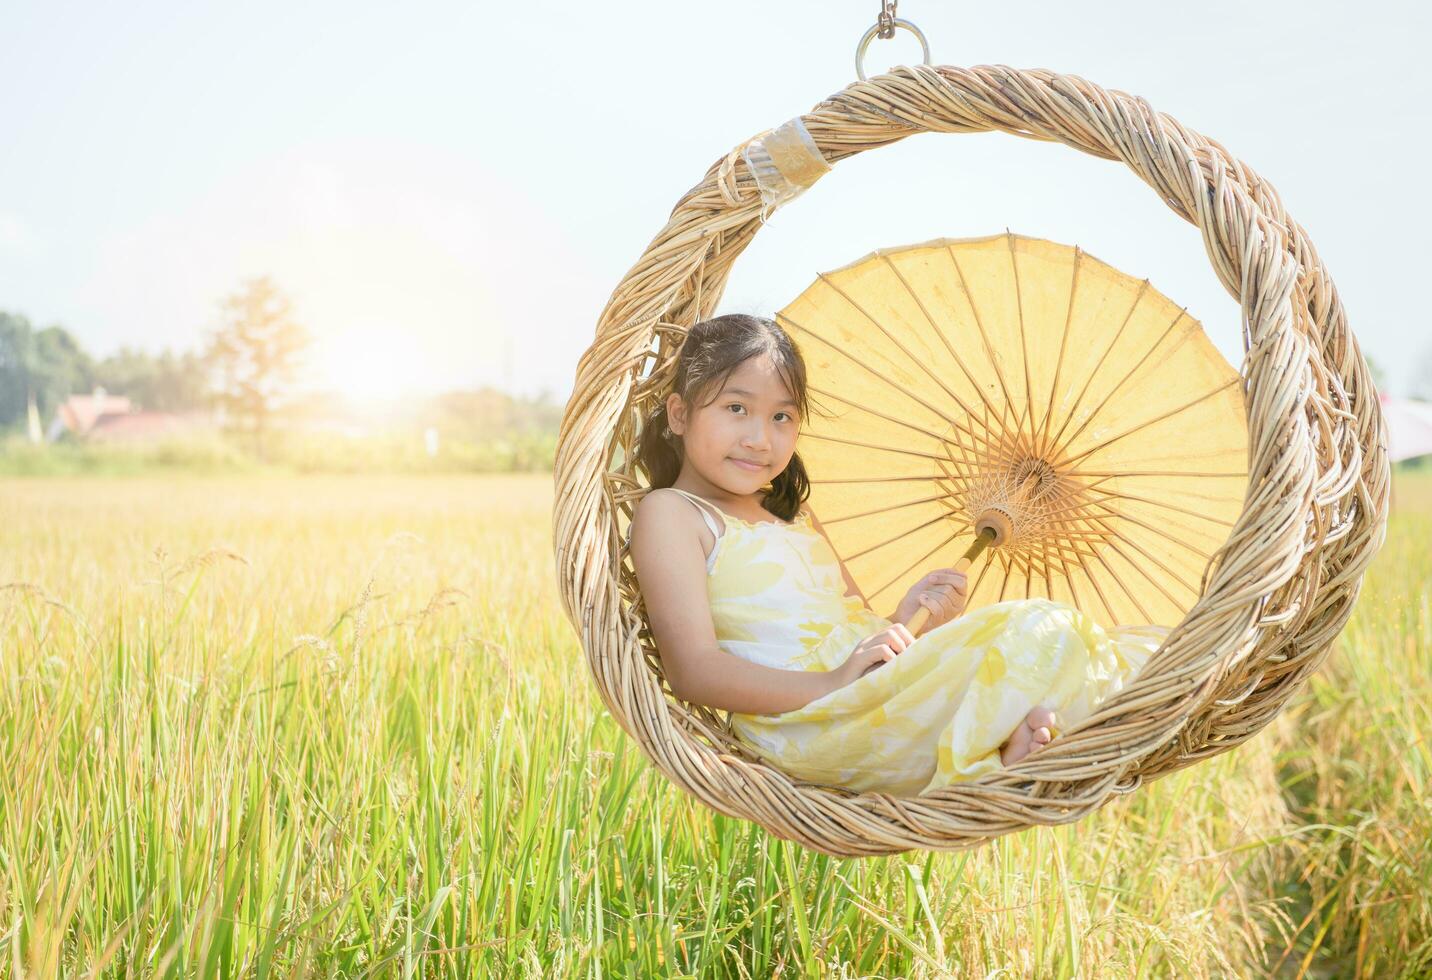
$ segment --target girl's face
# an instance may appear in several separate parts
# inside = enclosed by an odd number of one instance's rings
[[[666,403],[670,430],[682,438],[684,454],[682,474],[692,471],[707,483],[734,496],[754,494],[784,471],[795,451],[800,422],[796,402],[766,354],[746,359],[731,372],[714,401],[695,409],[689,408],[677,393],[670,394]]]

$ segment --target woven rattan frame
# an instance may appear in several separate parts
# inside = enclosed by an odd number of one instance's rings
[[[668,778],[719,812],[756,821],[778,836],[836,856],[890,854],[913,848],[955,850],[1033,825],[1071,822],[1146,781],[1232,748],[1264,727],[1324,659],[1351,612],[1365,569],[1384,539],[1389,481],[1386,435],[1375,390],[1331,279],[1302,228],[1287,215],[1273,187],[1215,142],[1157,112],[1143,99],[1046,70],[921,65],[853,83],[800,118],[829,163],[924,132],[972,133],[996,130],[1067,146],[1128,165],[1178,215],[1199,228],[1215,272],[1242,309],[1250,478],[1244,511],[1202,578],[1202,596],[1133,683],[1047,747],[1001,773],[910,799],[800,783],[750,755],[710,709],[676,700],[663,680],[623,538],[633,504],[647,491],[631,457],[640,421],[670,389],[676,351],[689,325],[714,315],[732,264],[761,226],[761,199],[737,146],[677,203],[669,221],[614,292],[581,359],[559,436],[555,472],[554,543],[562,600],[577,629],[600,694],[617,720]]]

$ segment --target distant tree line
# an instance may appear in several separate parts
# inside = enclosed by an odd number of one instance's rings
[[[280,412],[297,420],[339,413],[342,398],[333,392],[297,396],[292,388],[312,336],[293,319],[290,302],[268,278],[251,279],[220,303],[220,322],[202,350],[175,352],[165,348],[156,355],[127,346],[101,360],[89,355],[71,333],[58,325],[37,329],[22,315],[0,312],[0,431],[24,427],[31,396],[46,424],[67,397],[101,387],[111,394],[127,396],[138,409],[171,412],[211,409],[225,429],[246,435],[261,457],[265,452],[265,440]],[[562,409],[544,394],[536,398],[515,397],[491,388],[438,394],[410,406],[408,422],[437,427],[457,438],[476,439],[556,433]]]
[[[266,276],[246,281],[241,289],[222,300],[222,324],[211,333],[204,351],[173,352],[166,348],[156,355],[127,347],[101,360],[89,355],[69,332],[57,325],[36,330],[24,316],[0,312],[0,430],[24,424],[32,397],[42,418],[50,418],[60,404],[72,394],[92,392],[95,387],[130,398],[132,406],[155,411],[180,412],[209,408],[217,409],[226,427],[250,433],[259,452],[271,419],[296,375],[300,356],[312,341],[308,333],[290,317],[290,303]]]
[[[29,399],[32,395],[43,418],[49,418],[68,395],[92,391],[95,386],[126,395],[143,408],[164,411],[184,411],[206,407],[209,398],[201,356],[194,352],[173,352],[167,348],[155,354],[127,347],[99,360],[88,354],[74,336],[58,324],[37,330],[23,315],[0,312],[0,430],[24,424]]]

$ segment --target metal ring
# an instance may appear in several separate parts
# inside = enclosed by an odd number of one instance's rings
[[[858,45],[855,61],[858,78],[863,81],[867,79],[863,69],[863,60],[870,42],[881,29],[881,25],[879,21],[864,34]],[[924,64],[930,65],[930,51],[928,43],[923,33],[912,22],[896,17],[893,21],[893,27],[906,29],[915,35],[921,44]]]

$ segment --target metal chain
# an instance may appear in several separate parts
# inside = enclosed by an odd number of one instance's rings
[[[855,65],[858,78],[862,81],[866,79],[863,67],[864,56],[872,40],[877,37],[888,39],[893,37],[897,28],[908,30],[915,35],[921,44],[923,64],[930,65],[930,54],[928,42],[917,26],[908,21],[897,18],[896,13],[897,0],[882,0],[882,7],[877,22],[867,30],[857,46]]]
[[[882,39],[891,39],[894,35],[894,22],[896,18],[896,7],[899,0],[882,0],[882,8],[878,18],[879,31],[877,36]]]

